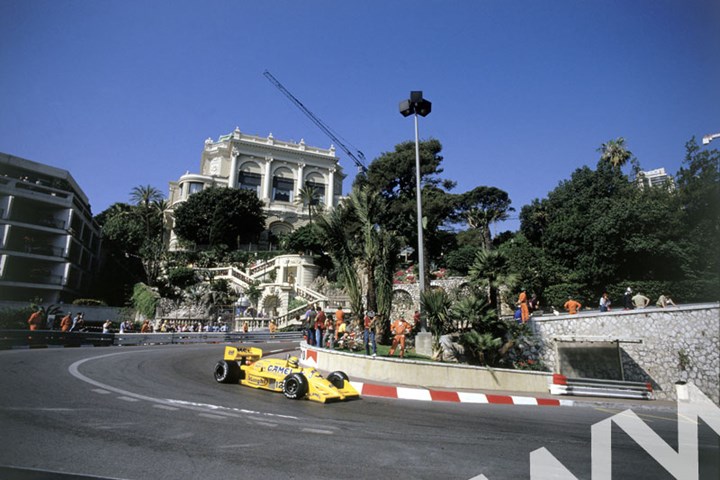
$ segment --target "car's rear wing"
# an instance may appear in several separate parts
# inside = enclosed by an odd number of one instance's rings
[[[261,348],[253,347],[241,347],[225,346],[224,360],[231,361],[244,360],[244,362],[255,362],[262,358],[263,352]]]

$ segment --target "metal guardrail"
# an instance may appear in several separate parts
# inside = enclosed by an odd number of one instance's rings
[[[71,347],[94,346],[130,346],[176,344],[211,343],[256,343],[272,341],[285,341],[292,342],[302,340],[302,333],[297,331],[272,333],[266,332],[225,332],[209,333],[203,332],[195,333],[185,332],[163,333],[124,333],[72,332],[64,332],[53,330],[0,330],[0,349],[21,348]]]
[[[113,334],[105,334],[97,332],[63,332],[55,330],[38,330],[34,331],[22,330],[0,330],[0,349],[9,349],[15,347],[41,348],[53,346],[70,347],[93,346],[108,346],[113,345]]]
[[[186,332],[160,333],[151,333],[147,334],[137,333],[113,334],[114,338],[114,345],[128,346],[141,345],[180,344],[207,343],[257,343],[271,341],[298,341],[302,340],[302,332],[296,331],[290,332],[277,332],[273,333],[267,332],[218,332],[210,333],[200,332],[196,333]]]
[[[584,378],[569,378],[560,374],[553,374],[552,379],[552,383],[549,387],[551,395],[595,396],[619,398],[654,400],[652,384],[648,383]]]

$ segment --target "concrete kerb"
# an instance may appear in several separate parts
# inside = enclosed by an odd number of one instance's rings
[[[612,408],[675,408],[675,402],[637,400],[596,397],[576,397],[569,399],[550,395],[548,386],[552,381],[552,373],[498,369],[455,364],[439,364],[434,362],[370,356],[326,349],[319,349],[302,342],[300,346],[301,363],[326,372],[339,370],[348,374],[354,387],[364,396],[372,396],[410,400],[455,402],[462,403],[546,406],[590,406]]]

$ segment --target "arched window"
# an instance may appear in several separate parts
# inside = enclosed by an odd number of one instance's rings
[[[262,194],[261,189],[262,180],[262,176],[260,172],[260,168],[258,164],[254,162],[246,162],[240,166],[238,174],[238,189],[254,191],[259,198]]]
[[[315,196],[313,204],[325,205],[326,187],[324,182],[324,178],[321,174],[316,172],[312,172],[305,176],[305,180],[304,185],[312,187],[314,190]]]
[[[294,201],[294,186],[295,184],[293,175],[291,170],[282,166],[276,170],[273,177],[272,199],[273,201],[288,202]]]

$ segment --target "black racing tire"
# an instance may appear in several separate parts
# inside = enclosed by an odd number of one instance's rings
[[[304,398],[308,391],[308,382],[305,376],[301,373],[292,373],[285,377],[283,384],[283,393],[286,398],[293,399],[300,399]]]
[[[219,383],[226,383],[230,384],[234,383],[238,383],[241,377],[241,369],[237,362],[222,360],[216,363],[214,373],[215,380]]]
[[[344,382],[349,381],[348,375],[341,371],[334,371],[327,376],[327,380],[337,389],[342,389],[344,386]]]

